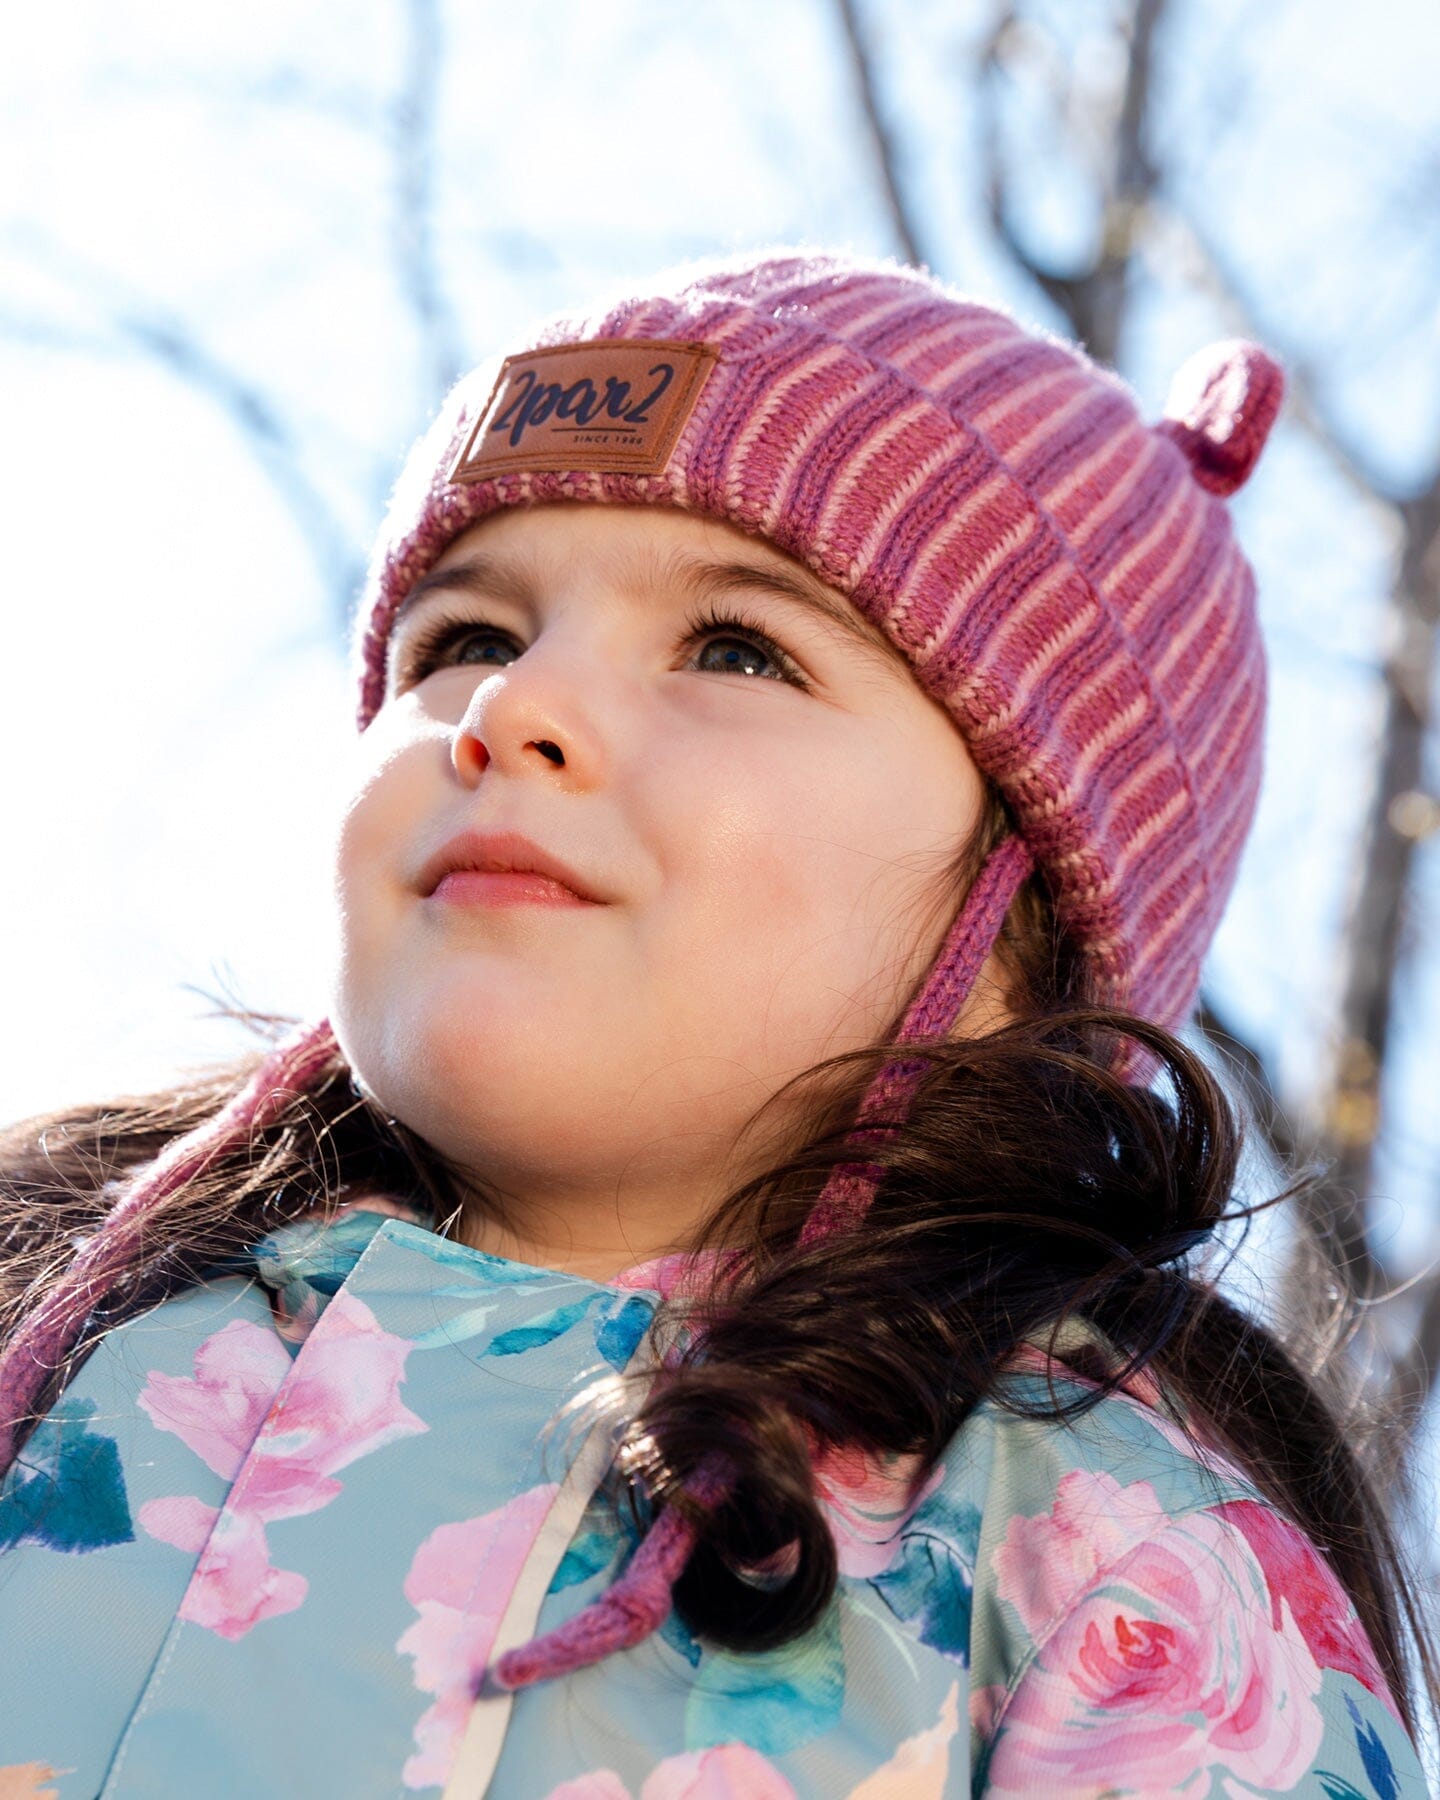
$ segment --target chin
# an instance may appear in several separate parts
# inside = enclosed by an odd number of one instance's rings
[[[367,1085],[397,1117],[429,1136],[421,1117],[445,1122],[445,1136],[488,1135],[494,1127],[553,1134],[557,1117],[599,1086],[608,1105],[619,1099],[611,1086],[618,1064],[614,1032],[576,997],[547,998],[530,984],[450,982],[439,995],[407,988],[386,1010],[368,1009],[364,1017],[347,1017],[343,1007],[334,1022],[342,1048]]]

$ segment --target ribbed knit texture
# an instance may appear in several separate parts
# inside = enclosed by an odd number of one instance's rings
[[[969,892],[929,974],[895,1034],[898,1042],[945,1037],[953,1026],[984,961],[993,946],[1015,894],[1035,865],[1024,840],[1011,836],[993,851]],[[799,1243],[805,1248],[840,1230],[859,1227],[884,1171],[874,1163],[840,1164],[830,1176],[802,1230]],[[915,1087],[927,1064],[920,1059],[890,1062],[882,1068],[863,1098],[854,1135],[859,1145],[880,1135],[879,1125],[903,1123]]]
[[[363,727],[384,698],[384,649],[395,605],[456,535],[500,506],[550,500],[668,504],[725,520],[767,538],[845,594],[905,652],[921,685],[952,713],[978,764],[1010,801],[1067,928],[1089,963],[1097,995],[1175,1028],[1192,1008],[1203,955],[1229,892],[1258,791],[1265,678],[1251,575],[1221,500],[1248,476],[1274,418],[1284,380],[1259,346],[1228,342],[1197,354],[1178,375],[1163,427],[1147,426],[1127,385],[1075,347],[898,265],[795,254],[691,269],[658,294],[552,323],[516,349],[602,338],[687,340],[715,347],[720,357],[662,475],[517,472],[466,485],[449,485],[446,475],[495,378],[492,363],[460,382],[401,478],[371,571],[356,648]]]
[[[673,1587],[682,1574],[697,1537],[696,1526],[673,1507],[660,1512],[622,1574],[601,1597],[557,1629],[505,1653],[482,1675],[476,1689],[514,1689],[578,1669],[642,1640],[662,1625],[673,1607]],[[725,1458],[713,1453],[685,1485],[688,1496],[703,1507],[717,1507],[733,1488],[733,1474]]]
[[[293,1031],[268,1055],[243,1088],[210,1122],[175,1140],[130,1182],[101,1226],[78,1251],[63,1279],[50,1291],[44,1304],[26,1319],[0,1358],[0,1473],[12,1463],[19,1423],[29,1412],[46,1379],[75,1344],[93,1308],[110,1293],[118,1276],[135,1261],[137,1248],[167,1195],[198,1174],[241,1136],[267,1124],[298,1095],[308,1091],[339,1051],[327,1021]]]

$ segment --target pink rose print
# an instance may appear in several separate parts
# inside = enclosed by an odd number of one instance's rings
[[[417,1722],[414,1734],[417,1750],[404,1764],[401,1777],[407,1788],[443,1787],[472,1708],[472,1681],[489,1660],[502,1613],[521,1568],[554,1501],[557,1484],[540,1484],[485,1515],[437,1526],[417,1548],[402,1589],[420,1616],[397,1639],[396,1650],[415,1657],[415,1687],[438,1697]]]
[[[1206,1792],[1212,1765],[1221,1764],[1232,1800],[1255,1792],[1286,1793],[1308,1772],[1324,1726],[1316,1702],[1322,1675],[1288,1604],[1273,1606],[1262,1568],[1242,1534],[1212,1511],[1166,1522],[1147,1483],[1120,1488],[1112,1477],[1077,1471],[1062,1480],[1050,1515],[1014,1520],[996,1559],[999,1595],[1014,1605],[1039,1649],[1001,1719],[987,1778],[994,1794],[1062,1792],[1071,1800],[1134,1792],[1150,1797]]]
[[[430,1428],[398,1399],[410,1341],[383,1331],[365,1303],[342,1290],[328,1303],[323,1323],[295,1361],[274,1334],[249,1321],[234,1320],[205,1340],[196,1352],[193,1379],[152,1371],[139,1401],[159,1429],[174,1432],[219,1475],[239,1477],[219,1515],[193,1495],[156,1498],[139,1508],[140,1523],[152,1536],[201,1555],[179,1609],[181,1617],[236,1640],[264,1619],[295,1610],[309,1586],[300,1574],[272,1567],[263,1527],[276,1520],[317,1511],[343,1490],[332,1473],[395,1440]]]
[[[744,1743],[728,1743],[667,1758],[655,1768],[641,1787],[640,1800],[796,1800],[792,1784],[760,1753]]]
[[[969,1713],[972,1732],[983,1742],[988,1742],[995,1732],[1002,1712],[1007,1693],[1005,1685],[999,1683],[972,1688],[969,1701]]]
[[[1168,1517],[1151,1487],[1142,1481],[1124,1489],[1110,1474],[1075,1471],[1060,1480],[1051,1513],[1028,1518],[1015,1516],[995,1559],[1000,1595],[1014,1605],[1031,1639],[1042,1640],[1053,1623],[1104,1569],[1116,1563],[1141,1540],[1168,1524]]]
[[[666,1757],[647,1777],[638,1800],[796,1800],[796,1791],[774,1765],[747,1744],[713,1744],[709,1750],[690,1750],[678,1757]],[[887,1763],[850,1790],[846,1800],[943,1800],[950,1769],[950,1746],[959,1727],[959,1683],[953,1683],[940,1710],[940,1723],[905,1740]],[[544,1800],[635,1800],[614,1769],[596,1769],[552,1788]]]
[[[656,1290],[666,1300],[682,1301],[701,1293],[715,1277],[722,1250],[712,1249],[696,1253],[670,1252],[628,1267],[612,1277],[612,1285],[628,1290]]]
[[[220,1515],[220,1509],[193,1496],[176,1496],[155,1499],[141,1505],[139,1516],[144,1528],[155,1538],[198,1556],[203,1551]]]
[[[1241,1530],[1265,1573],[1270,1592],[1273,1625],[1279,1630],[1282,1604],[1288,1607],[1318,1666],[1351,1675],[1380,1699],[1399,1720],[1398,1708],[1350,1599],[1305,1533],[1264,1504],[1239,1500],[1215,1508],[1218,1514]]]
[[[205,1339],[195,1352],[193,1377],[174,1376],[152,1369],[137,1401],[158,1429],[177,1434],[214,1472],[227,1479],[235,1477],[292,1365],[292,1357],[273,1332],[251,1321],[235,1319]]]
[[[795,1800],[795,1791],[788,1779],[761,1754],[744,1743],[729,1743],[669,1757],[657,1765],[641,1787],[639,1800]],[[903,1740],[890,1760],[850,1791],[845,1800],[943,1800],[949,1771],[949,1751],[959,1723],[959,1683],[952,1683],[936,1725]],[[630,1791],[612,1769],[598,1769],[558,1785],[545,1796],[545,1800],[633,1800]]]
[[[792,1784],[761,1754],[746,1744],[729,1743],[666,1758],[651,1772],[641,1788],[639,1800],[796,1800]],[[602,1768],[565,1782],[550,1791],[544,1800],[633,1800],[629,1790],[613,1771]]]
[[[254,1512],[221,1510],[204,1546],[203,1556],[182,1600],[180,1616],[234,1642],[264,1619],[289,1613],[300,1606],[309,1587],[305,1577],[296,1572],[277,1569],[271,1564],[262,1521]],[[162,1533],[143,1520],[157,1537]]]
[[[919,1457],[892,1453],[874,1457],[858,1447],[844,1446],[828,1451],[815,1465],[817,1491],[837,1546],[839,1568],[843,1575],[868,1579],[889,1569],[899,1548],[899,1533],[914,1513],[944,1480],[944,1464],[938,1464],[918,1491],[914,1483]]]

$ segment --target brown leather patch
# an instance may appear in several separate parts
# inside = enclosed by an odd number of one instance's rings
[[[465,483],[519,470],[660,473],[719,355],[708,345],[665,340],[599,339],[529,351],[506,359],[485,408],[450,471],[449,481]]]

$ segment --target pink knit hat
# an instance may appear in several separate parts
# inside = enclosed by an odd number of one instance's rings
[[[404,469],[372,565],[354,640],[362,730],[383,702],[387,639],[398,603],[460,532],[503,506],[555,501],[664,505],[727,521],[772,543],[842,592],[902,650],[922,687],[950,711],[977,764],[1008,800],[1019,829],[987,861],[899,1030],[904,1042],[949,1031],[1025,877],[1037,864],[1098,997],[1175,1028],[1186,1019],[1254,810],[1260,774],[1265,678],[1251,573],[1222,502],[1249,477],[1275,419],[1285,385],[1280,367],[1260,346],[1234,339],[1197,352],[1175,377],[1162,419],[1146,425],[1129,387],[1075,346],[894,263],[784,251],[688,266],[647,294],[549,325],[459,382]],[[291,1035],[214,1122],[172,1145],[131,1187],[0,1363],[0,1428],[22,1416],[50,1366],[130,1259],[147,1213],[175,1186],[317,1079],[338,1048],[326,1020]],[[668,1506],[610,1591],[557,1631],[499,1658],[492,1680],[507,1689],[575,1668],[637,1641],[664,1621],[695,1530]],[[863,1161],[836,1170],[803,1230],[805,1244],[860,1222],[880,1171]],[[921,1063],[883,1069],[863,1101],[856,1131],[901,1116]],[[727,1492],[727,1471],[706,1466],[687,1485],[702,1503]]]
[[[1228,895],[1259,787],[1265,675],[1250,572],[1221,501],[1247,479],[1278,411],[1284,377],[1260,347],[1235,340],[1199,352],[1176,376],[1164,419],[1148,427],[1125,383],[1073,346],[894,263],[795,253],[688,266],[655,290],[589,315],[553,320],[504,361],[484,364],[458,384],[403,471],[372,564],[354,648],[362,729],[383,701],[387,637],[397,604],[461,531],[503,506],[550,501],[662,504],[725,520],[787,552],[846,595],[901,648],[922,687],[951,712],[978,765],[1003,792],[1100,996],[1174,1028],[1193,1005],[1203,956]]]

